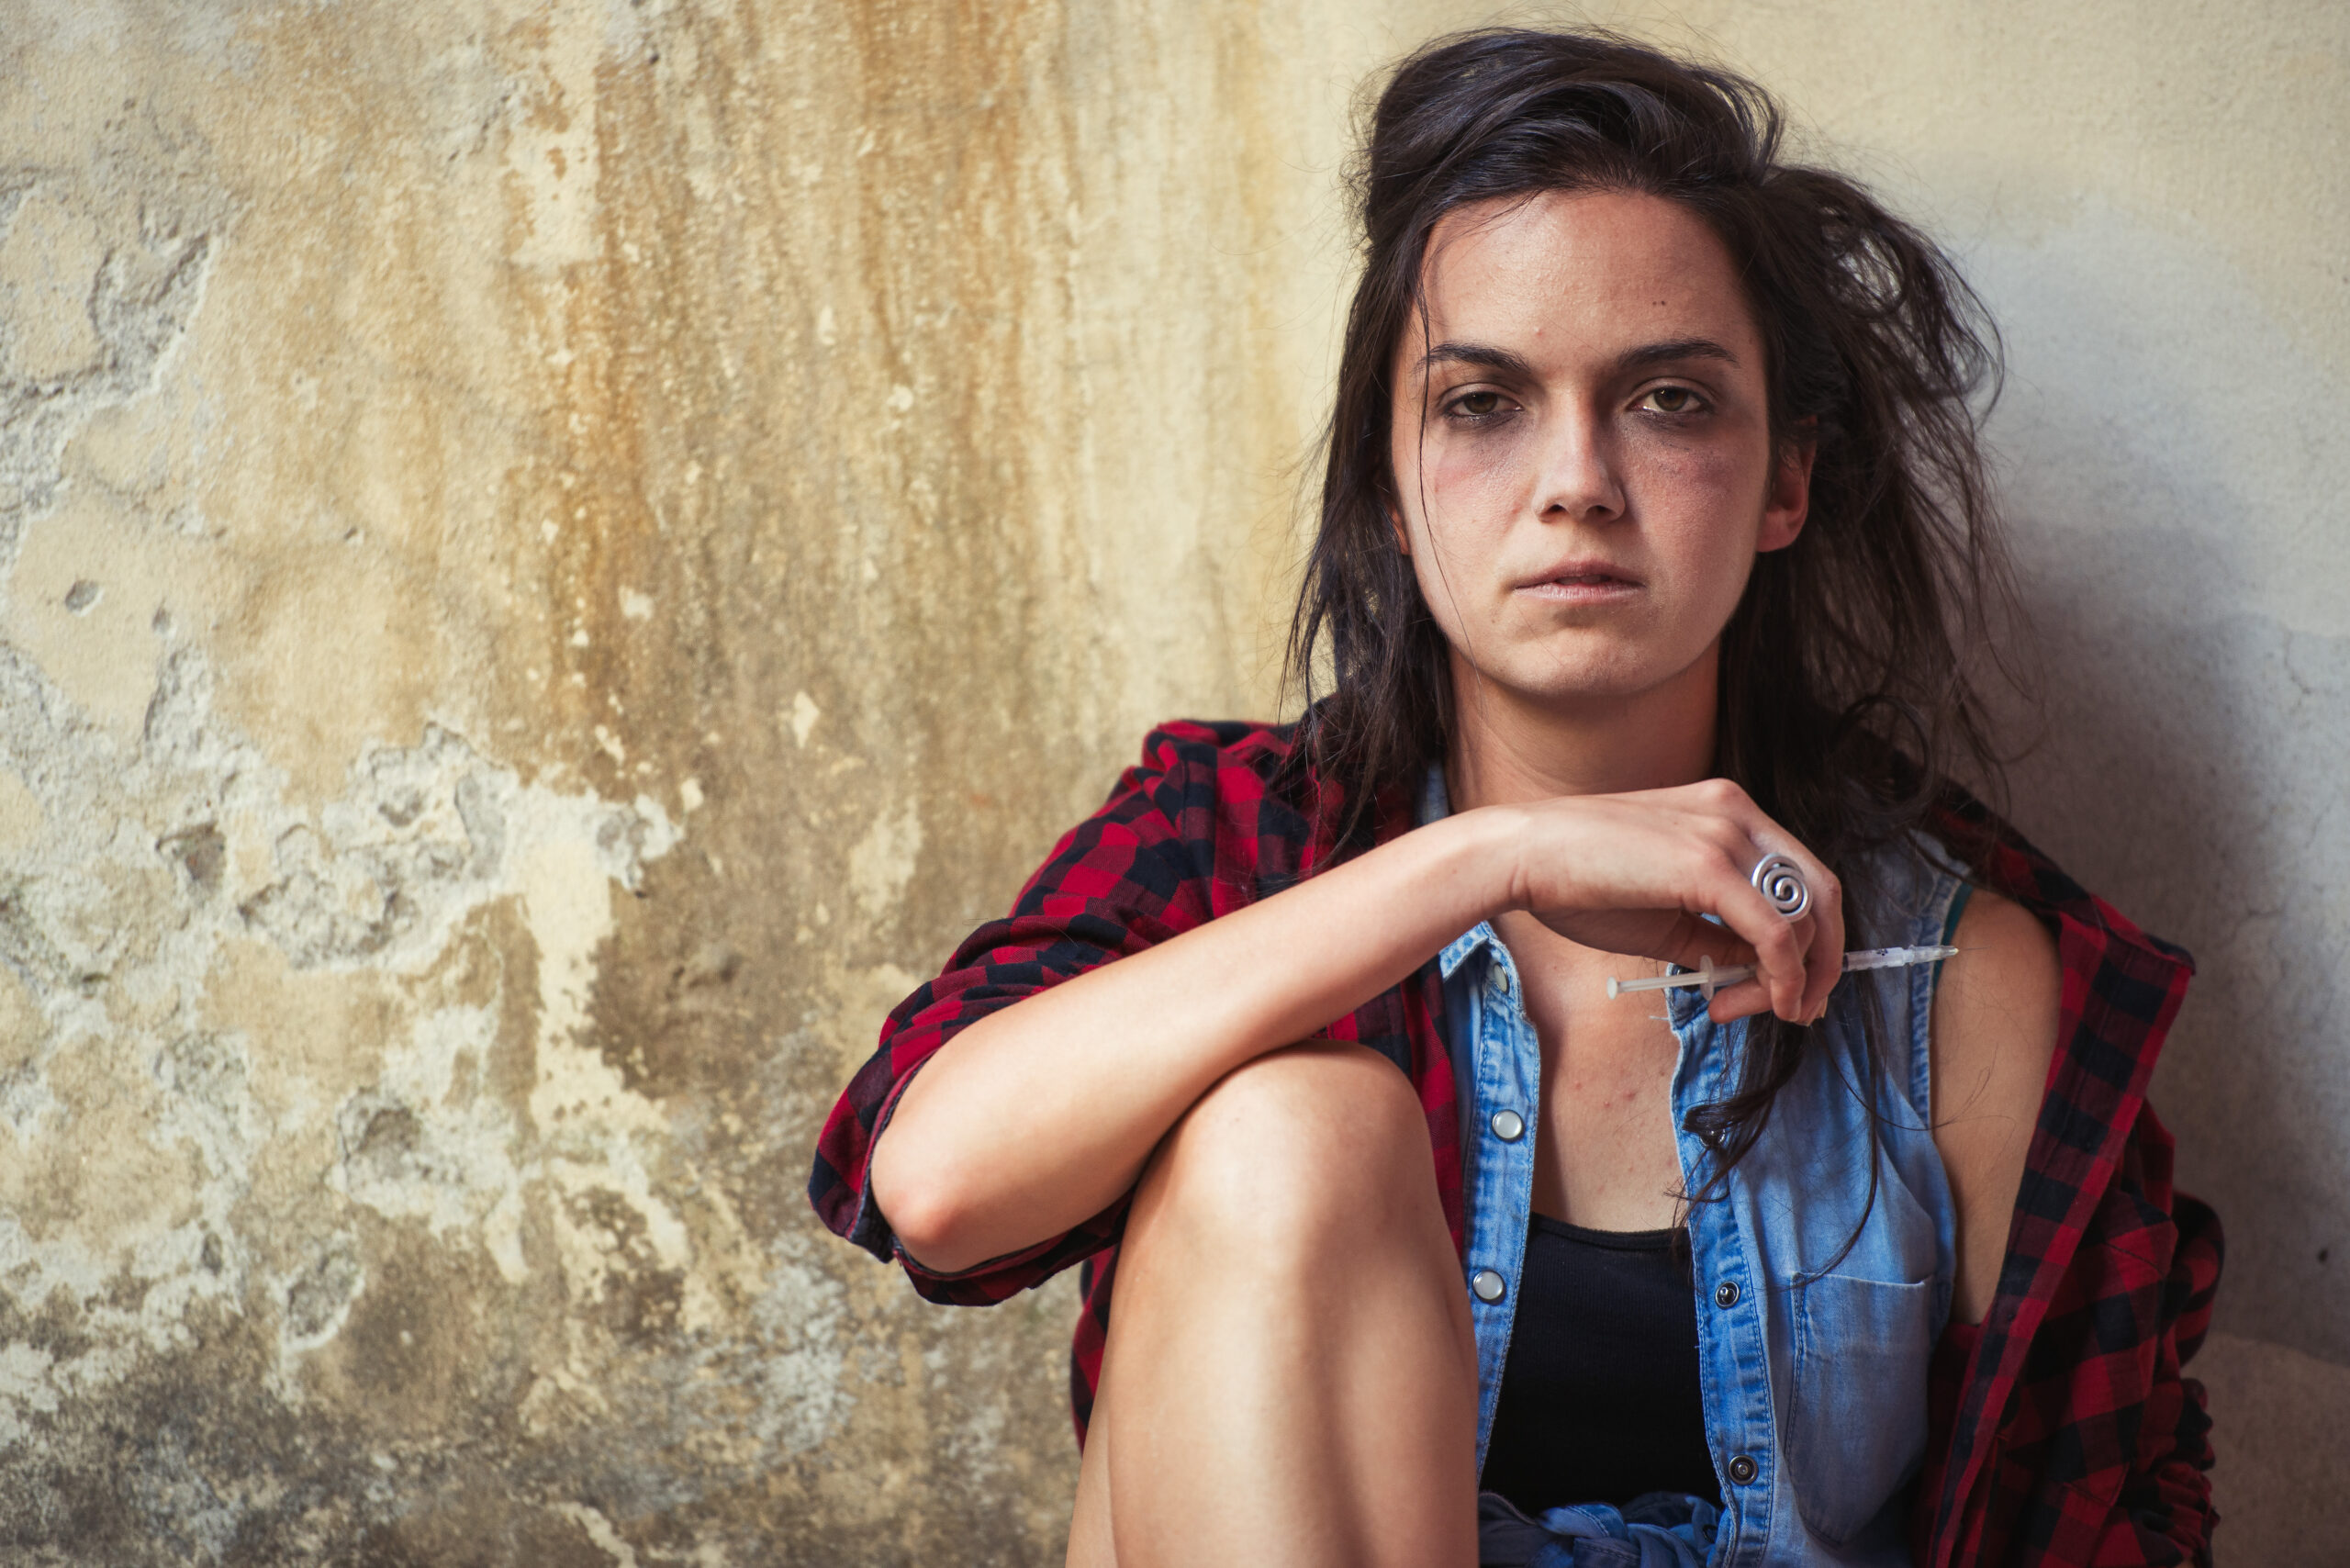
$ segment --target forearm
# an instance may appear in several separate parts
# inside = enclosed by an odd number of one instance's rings
[[[905,1090],[873,1154],[869,1189],[910,1253],[933,1271],[952,1272],[1035,1243],[1099,1213],[1130,1187],[1163,1135],[1217,1079],[1259,1056],[1311,1036],[1410,974],[1449,940],[1506,903],[1512,860],[1505,813],[1467,812],[1407,834],[1296,887],[1016,1003],[967,1028],[934,1055]]]

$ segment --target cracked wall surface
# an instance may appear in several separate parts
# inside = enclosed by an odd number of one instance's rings
[[[814,1129],[887,1009],[1094,802],[1152,721],[1270,709],[1295,499],[1323,400],[1348,259],[1333,194],[1350,93],[1377,61],[1484,11],[1447,3],[843,0],[14,1],[0,7],[0,1560],[35,1563],[874,1564],[1058,1562],[1074,1467],[1064,1402],[1069,1281],[982,1313],[938,1310],[814,1225],[801,1196]],[[2233,1249],[2210,1350],[2224,1551],[2250,1561],[2321,1563],[2350,1527],[2350,1450],[2333,1429],[2350,1390],[2350,1070],[2338,1047],[2350,926],[2346,382],[2350,351],[2350,28],[2337,6],[1960,6],[1713,4],[1589,13],[1726,56],[1785,92],[1807,145],[1873,179],[1952,241],[2006,326],[2015,374],[1995,425],[2050,675],[2043,745],[2018,772],[2015,815],[2099,890],[2203,959],[2156,1096],[2181,1137],[2181,1181],[2219,1203]]]

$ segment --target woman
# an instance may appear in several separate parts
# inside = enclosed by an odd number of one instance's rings
[[[1969,400],[1992,365],[1974,301],[1938,251],[1841,177],[1778,162],[1776,110],[1752,84],[1606,37],[1498,30],[1442,40],[1402,64],[1376,106],[1359,184],[1367,253],[1346,337],[1321,513],[1292,648],[1300,670],[1326,649],[1334,688],[1296,725],[1171,724],[995,922],[900,1007],[824,1132],[811,1194],[835,1230],[902,1264],[932,1299],[987,1303],[1082,1261],[1086,1299],[1072,1383],[1084,1454],[1069,1551],[1072,1564],[2207,1561],[2209,1422],[2179,1368],[2206,1323],[2219,1247],[2210,1211],[2170,1192],[2168,1144],[2143,1090],[2188,964],[2077,888],[1949,782],[1994,770],[1959,645],[2003,580]],[[1666,966],[1753,965],[1753,980],[1650,1006],[1606,981]],[[1951,964],[1842,976],[1846,947],[1950,942]],[[1808,898],[1766,897],[1772,857]]]

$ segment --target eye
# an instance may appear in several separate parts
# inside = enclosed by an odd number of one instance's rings
[[[1509,402],[1501,393],[1488,389],[1470,390],[1454,398],[1444,404],[1444,412],[1449,417],[1470,422],[1477,422],[1489,420],[1506,411]]]
[[[1685,386],[1668,385],[1652,388],[1642,395],[1638,407],[1644,410],[1668,415],[1680,415],[1699,411],[1705,405],[1696,391]]]

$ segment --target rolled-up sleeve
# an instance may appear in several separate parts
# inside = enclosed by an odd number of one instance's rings
[[[1196,926],[1217,913],[1217,736],[1206,726],[1171,725],[1147,737],[1142,764],[1126,771],[1102,809],[1067,834],[1023,890],[1009,918],[983,924],[962,942],[942,972],[904,999],[883,1024],[877,1048],[836,1103],[819,1137],[810,1187],[811,1202],[826,1226],[881,1259],[900,1261],[922,1296],[948,1305],[985,1305],[1002,1300],[1115,1242],[1123,1226],[1126,1197],[1062,1234],[957,1273],[935,1273],[905,1252],[870,1193],[872,1153],[907,1085],[928,1060],[966,1027],[1029,996]]]

